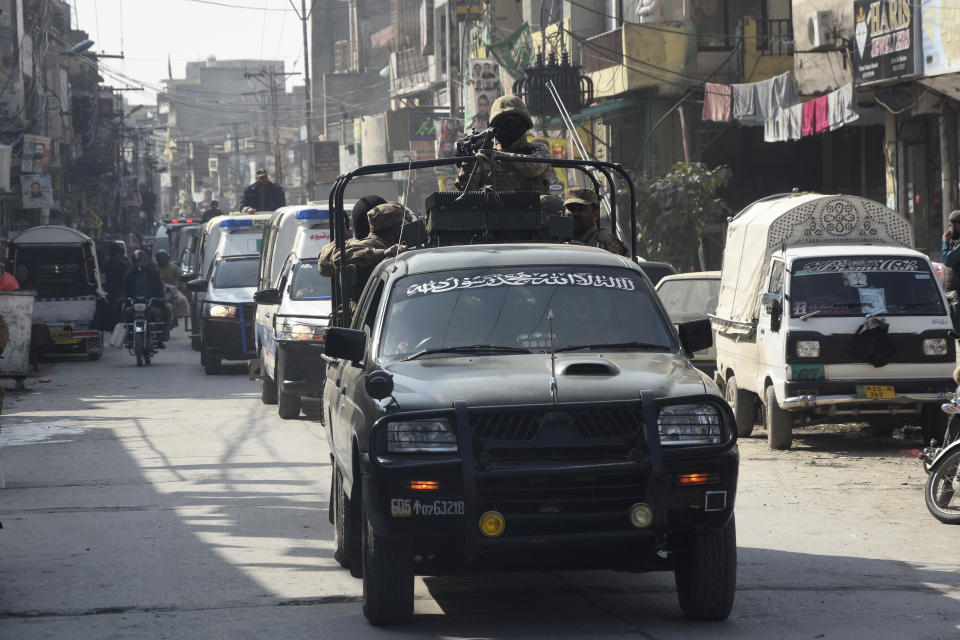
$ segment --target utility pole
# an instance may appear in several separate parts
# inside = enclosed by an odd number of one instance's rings
[[[301,0],[301,7],[299,13],[293,3],[289,0],[302,23],[302,33],[304,57],[305,101],[305,124],[307,143],[306,147],[307,163],[307,174],[305,178],[307,202],[314,200],[314,183],[315,167],[313,129],[313,106],[311,76],[308,33],[308,22],[312,15],[313,5],[308,13],[306,6],[306,0]]]
[[[274,157],[277,174],[277,184],[282,184],[283,179],[282,166],[282,157],[280,144],[279,131],[278,101],[277,78],[282,78],[293,75],[298,75],[298,72],[279,72],[272,68],[262,67],[260,72],[254,73],[244,72],[245,79],[255,79],[265,87],[269,93],[271,102],[271,110],[273,115]],[[269,85],[265,80],[269,79]],[[266,111],[264,115],[266,120]]]

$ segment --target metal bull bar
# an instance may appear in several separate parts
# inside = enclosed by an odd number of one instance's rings
[[[631,257],[636,257],[636,238],[637,234],[635,186],[629,174],[620,164],[593,160],[573,160],[518,156],[495,156],[499,161],[549,164],[551,168],[577,169],[586,175],[596,192],[601,192],[600,181],[587,169],[593,169],[603,175],[608,186],[607,192],[614,195],[610,199],[610,214],[613,230],[617,229],[616,189],[613,179],[613,173],[619,174],[627,183],[630,193],[630,224],[631,234],[629,246]],[[472,155],[450,158],[370,165],[360,167],[337,178],[330,192],[328,206],[333,218],[331,226],[332,240],[342,256],[347,238],[346,214],[343,209],[344,194],[350,181],[356,177],[452,165],[477,161]],[[335,312],[335,325],[349,326],[351,322],[351,310],[344,300],[344,274],[341,268],[332,280],[332,301]]]

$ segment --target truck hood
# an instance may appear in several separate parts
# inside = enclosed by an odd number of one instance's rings
[[[513,355],[427,357],[407,362],[391,362],[381,367],[394,376],[394,397],[401,411],[426,410],[451,407],[454,402],[462,401],[471,406],[495,406],[551,403],[552,399],[550,391],[550,354],[511,354]],[[559,402],[580,402],[626,400],[638,399],[640,390],[652,390],[659,396],[674,396],[702,394],[708,390],[700,373],[682,356],[670,353],[627,352],[600,355],[588,353],[557,353],[556,362]]]
[[[253,302],[253,295],[257,287],[241,287],[239,288],[221,288],[223,289],[209,288],[205,301],[213,303],[230,303],[237,304]]]

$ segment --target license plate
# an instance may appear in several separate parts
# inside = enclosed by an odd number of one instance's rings
[[[443,498],[432,500],[428,499],[422,500],[414,498],[392,498],[390,505],[391,517],[418,517],[427,516],[440,517],[463,516],[465,511],[464,500],[457,498],[453,499]]]
[[[857,385],[857,397],[881,400],[888,400],[895,399],[895,391],[893,386],[875,385]]]
[[[51,332],[51,338],[55,340],[60,339],[72,339],[72,331],[68,330],[62,330],[60,331],[55,331]]]
[[[823,364],[795,364],[791,366],[792,379],[796,381],[821,381],[825,379],[825,370]]]

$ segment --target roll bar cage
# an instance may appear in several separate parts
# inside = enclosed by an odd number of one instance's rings
[[[602,184],[590,170],[595,170],[602,175],[606,184],[605,191],[612,195],[609,199],[611,224],[617,230],[616,190],[612,174],[617,173],[628,184],[630,195],[630,238],[629,249],[632,258],[636,256],[637,223],[636,218],[636,193],[635,186],[628,172],[618,163],[589,160],[550,159],[537,157],[513,156],[494,155],[499,161],[549,164],[551,168],[579,169],[588,178],[599,198]],[[328,205],[331,216],[331,239],[342,256],[347,238],[347,214],[342,207],[347,186],[352,179],[364,176],[471,163],[476,161],[475,156],[459,156],[450,158],[367,165],[341,175],[337,178],[330,192]],[[339,317],[341,326],[350,326],[352,313],[349,305],[344,303],[342,292],[345,287],[343,269],[338,269],[332,280],[332,300],[335,318]]]

